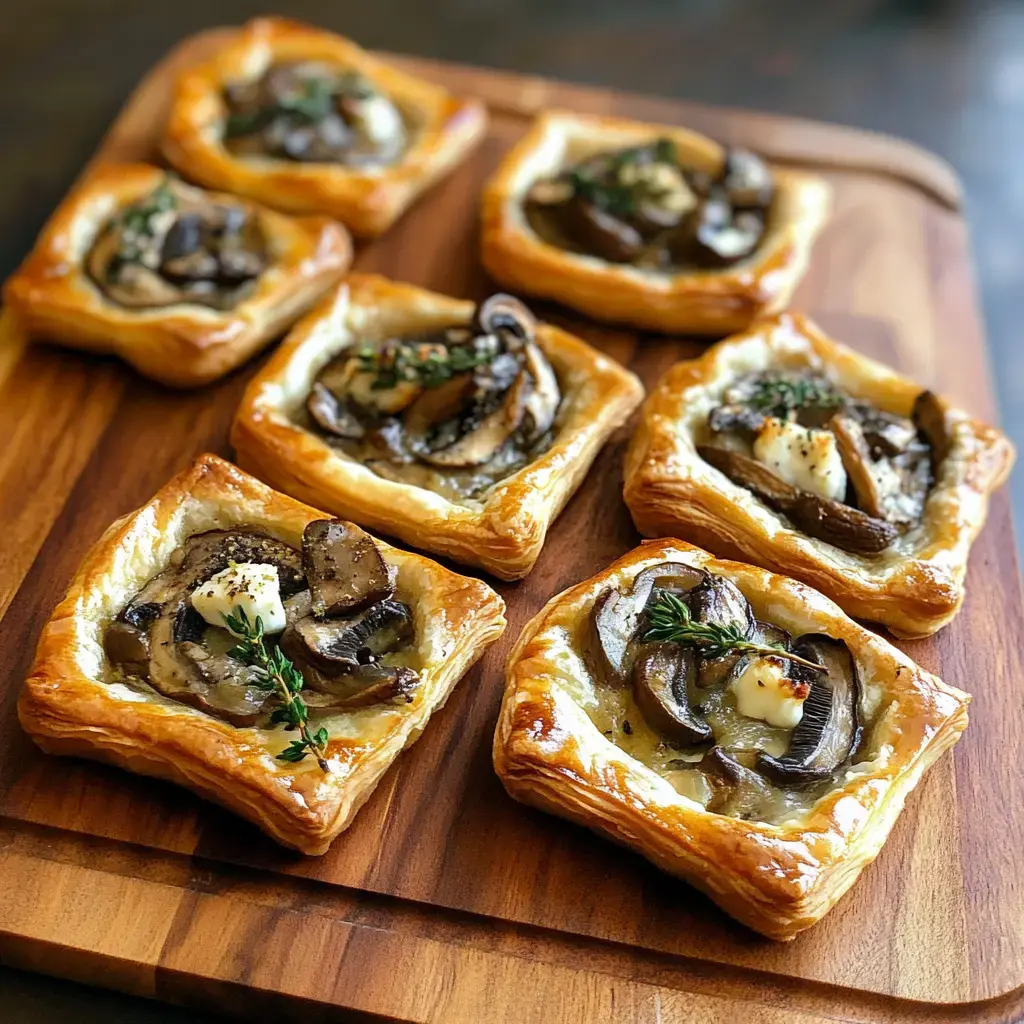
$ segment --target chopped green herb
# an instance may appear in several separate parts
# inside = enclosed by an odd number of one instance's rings
[[[796,410],[809,407],[830,408],[841,406],[845,398],[827,381],[817,378],[797,378],[773,377],[760,380],[755,384],[749,403],[752,407],[771,415],[783,417]]]
[[[417,382],[428,388],[438,387],[455,375],[490,363],[498,353],[498,349],[479,337],[471,344],[444,346],[411,342],[396,342],[378,349],[367,345],[356,352],[362,370],[377,375],[371,387],[377,390],[391,389],[401,382]]]
[[[821,665],[790,653],[782,645],[750,642],[737,623],[722,624],[694,621],[688,606],[674,594],[665,591],[647,612],[649,627],[641,638],[643,642],[672,642],[684,647],[698,648],[705,657],[716,658],[732,653],[753,653],[780,657],[819,671],[826,671]]]
[[[314,755],[322,771],[329,772],[330,768],[326,758],[329,735],[324,727],[311,735],[308,726],[308,709],[300,694],[304,684],[303,676],[278,646],[269,651],[264,642],[263,622],[258,615],[252,623],[243,608],[237,605],[232,614],[224,616],[225,625],[232,633],[241,638],[241,642],[228,652],[228,656],[255,670],[253,684],[263,690],[275,690],[280,704],[272,710],[270,724],[284,724],[299,730],[300,738],[292,741],[276,758],[281,761],[296,763],[302,761],[309,752]]]

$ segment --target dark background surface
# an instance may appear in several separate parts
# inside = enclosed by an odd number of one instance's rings
[[[1024,315],[1024,264],[1019,255],[1024,222],[1024,72],[1024,2],[1017,0],[525,0],[306,0],[279,4],[278,12],[340,31],[363,45],[651,93],[831,120],[901,135],[938,152],[952,163],[963,180],[1003,422],[1019,447],[1024,439],[1024,357],[1017,343],[1018,323]],[[5,0],[0,21],[0,280],[14,269],[138,79],[179,39],[207,26],[236,23],[274,9],[239,0]],[[0,968],[0,1019],[15,1024],[203,1023],[213,1018]],[[1019,473],[1012,482],[1015,508],[1024,508]]]

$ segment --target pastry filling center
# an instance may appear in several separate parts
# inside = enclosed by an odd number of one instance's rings
[[[323,62],[305,61],[275,64],[259,79],[231,84],[223,92],[228,114],[224,127],[224,145],[238,156],[262,156],[307,163],[336,163],[359,166],[392,164],[400,158],[408,143],[408,127],[397,105],[364,76]]]
[[[393,338],[348,348],[324,367],[316,377],[306,403],[306,426],[332,446],[384,478],[428,489],[454,501],[478,498],[496,483],[530,463],[551,445],[562,397],[558,380],[547,358],[534,340],[536,322],[524,305],[509,296],[495,295],[480,305],[473,323],[412,337]]]
[[[265,651],[271,659],[284,658],[302,675],[301,697],[311,717],[383,704],[410,702],[420,681],[415,666],[415,632],[411,608],[396,597],[395,577],[371,538],[355,525],[337,520],[315,520],[305,528],[301,551],[256,529],[217,530],[195,535],[173,554],[168,568],[150,580],[105,631],[104,646],[116,679],[152,689],[237,726],[269,726],[281,721],[279,695],[258,667],[239,654],[237,644],[245,635],[229,629],[228,618],[261,627]]]
[[[952,439],[947,406],[933,393],[925,390],[917,396],[910,419],[888,413],[863,400],[848,395],[824,377],[813,373],[771,370],[741,378],[724,392],[722,403],[709,413],[699,455],[789,521],[801,532],[852,553],[871,557],[884,551],[922,520],[926,500]]]
[[[109,300],[131,308],[157,308],[181,303],[198,304],[220,310],[231,309],[245,297],[269,264],[267,245],[258,216],[249,208],[216,200],[201,190],[170,179],[149,194],[125,207],[104,226],[86,261],[89,276]]]
[[[525,200],[525,216],[535,232],[550,244],[611,262],[664,271],[724,268],[752,255],[762,240],[771,211],[774,188],[770,169],[756,154],[743,150],[728,150],[717,174],[681,165],[674,142],[661,138],[650,145],[597,153],[549,177],[535,181]]]
[[[640,572],[627,587],[607,590],[597,598],[582,644],[593,672],[595,699],[587,710],[593,722],[616,745],[670,782],[677,791],[714,813],[775,823],[809,808],[835,785],[841,773],[858,761],[865,727],[857,666],[845,642],[817,633],[793,637],[781,627],[756,619],[747,600],[731,581],[683,563],[666,562]]]

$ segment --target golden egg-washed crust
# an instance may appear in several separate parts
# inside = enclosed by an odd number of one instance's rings
[[[808,263],[812,243],[827,218],[830,200],[829,187],[820,178],[779,167],[772,167],[776,193],[765,237],[752,257],[722,270],[690,270],[668,273],[611,263],[594,256],[572,253],[542,240],[528,224],[522,205],[533,183],[588,155],[669,138],[675,143],[681,164],[715,173],[723,163],[724,147],[709,138],[678,127],[562,112],[540,114],[527,134],[508,155],[483,191],[481,252],[484,266],[496,281],[525,293],[552,298],[591,317],[658,331],[719,336],[747,327],[755,317],[785,308]]]
[[[395,69],[343,37],[287,19],[269,17],[252,20],[210,60],[184,71],[179,79],[162,145],[166,158],[185,175],[210,187],[223,188],[293,213],[323,213],[339,219],[361,238],[382,233],[425,191],[456,167],[482,138],[488,120],[481,100],[455,97],[441,87]],[[414,123],[410,145],[396,163],[378,168],[359,168],[320,163],[301,164],[278,159],[244,159],[234,155],[222,144],[222,127],[227,111],[222,92],[227,84],[260,77],[273,62],[318,60],[363,74]]]
[[[643,543],[594,577],[554,597],[524,629],[509,658],[504,696],[493,746],[495,768],[512,797],[573,820],[634,849],[665,870],[697,886],[735,918],[772,939],[788,940],[820,919],[839,899],[881,849],[905,801],[926,767],[956,742],[967,723],[968,695],[941,682],[881,638],[853,622],[831,601],[800,583],[742,563],[716,559],[703,550],[673,539]],[[749,600],[756,615],[796,634],[819,631],[846,642],[857,663],[866,707],[872,718],[858,764],[839,775],[836,787],[805,813],[777,826],[713,814],[676,792],[668,782],[621,750],[595,726],[581,705],[594,692],[578,647],[596,598],[609,587],[627,588],[637,572],[664,561],[687,562],[732,580]]]
[[[167,484],[142,508],[116,521],[86,555],[66,594],[44,629],[31,672],[20,695],[18,709],[22,725],[45,751],[89,757],[180,783],[248,818],[279,842],[307,854],[323,854],[334,837],[346,827],[399,753],[415,741],[465,672],[505,629],[504,602],[484,583],[452,573],[428,559],[376,541],[387,563],[397,571],[397,596],[412,608],[416,634],[415,662],[421,678],[410,704],[383,704],[315,720],[328,728],[331,774],[324,774],[311,756],[295,765],[274,759],[294,735],[282,729],[238,728],[147,689],[111,682],[103,648],[103,631],[148,580],[165,568],[172,551],[193,534],[212,529],[253,527],[300,547],[304,526],[324,514],[275,492],[214,455],[206,455]]]
[[[274,486],[305,501],[429,551],[480,567],[503,579],[518,579],[529,573],[539,556],[549,527],[583,479],[602,445],[639,404],[644,391],[636,376],[571,335],[551,325],[539,324],[536,340],[557,374],[563,397],[552,445],[531,463],[495,485],[481,500],[455,503],[430,490],[382,478],[294,422],[320,369],[341,350],[363,339],[392,337],[471,322],[475,305],[373,275],[353,275],[292,331],[247,388],[232,427],[231,440],[237,451],[239,464]]]
[[[989,495],[1005,481],[1014,460],[1014,448],[1002,432],[953,410],[953,441],[927,499],[922,521],[878,556],[852,554],[803,534],[696,454],[696,438],[724,390],[739,376],[771,368],[814,369],[851,394],[894,414],[908,417],[922,386],[826,337],[804,316],[783,313],[709,349],[700,359],[678,363],[661,379],[646,401],[626,458],[624,497],[639,531],[646,536],[682,535],[724,556],[743,558],[803,581],[825,592],[851,615],[885,624],[898,637],[921,637],[935,632],[955,616],[963,600],[968,553],[987,516]]]
[[[167,171],[147,164],[105,164],[87,175],[54,212],[26,260],[5,285],[3,298],[24,328],[39,339],[99,353],[114,353],[154,380],[176,387],[195,387],[217,379],[240,365],[290,326],[338,281],[352,260],[351,240],[342,226],[324,217],[290,217],[229,195],[212,193],[214,200],[247,207],[256,213],[266,238],[271,263],[256,281],[251,292],[230,310],[222,311],[186,303],[146,309],[126,308],[108,299],[90,278],[83,264],[100,232],[119,209],[151,193],[166,177]]]

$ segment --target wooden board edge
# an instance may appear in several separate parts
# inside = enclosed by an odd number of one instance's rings
[[[278,1001],[286,1017],[311,1004],[320,1012],[345,1011],[403,1021],[462,1020],[548,1024],[551,1009],[546,991],[575,992],[572,1005],[586,1007],[582,1021],[654,1023],[660,1019],[729,1024],[742,1004],[746,1020],[770,1024],[805,1024],[830,1018],[840,998],[848,1021],[899,1024],[905,1022],[995,1024],[1024,1014],[1024,987],[984,1002],[929,1004],[687,959],[431,907],[388,896],[379,896],[153,850],[3,819],[0,832],[0,960],[12,966],[106,986],[133,994],[223,1013],[266,1011],[268,997]],[[402,984],[381,986],[388,972],[366,976],[367,963],[403,964]],[[312,978],[324,988],[310,988],[310,974],[288,971],[288,963],[318,963]],[[499,993],[515,993],[515,1003],[497,1017]]]
[[[412,73],[443,80],[444,85],[457,90],[462,82],[473,76],[473,89],[492,109],[528,119],[553,106],[566,106],[583,111],[606,108],[609,95],[623,106],[646,108],[644,116],[676,123],[682,116],[687,124],[714,136],[713,123],[723,121],[725,116],[742,118],[745,141],[776,162],[826,170],[850,170],[881,175],[909,184],[953,212],[963,209],[963,186],[954,167],[940,155],[907,139],[861,128],[793,116],[772,114],[745,108],[726,107],[535,76],[384,51],[377,54]],[[475,75],[489,78],[483,90]]]

